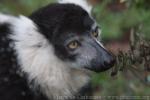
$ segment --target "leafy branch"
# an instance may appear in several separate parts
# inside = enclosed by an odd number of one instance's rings
[[[150,74],[150,40],[148,40],[143,36],[145,35],[138,33],[140,32],[134,31],[138,29],[136,28],[132,28],[130,34],[130,49],[129,51],[125,53],[121,51],[119,51],[119,53],[116,58],[117,62],[115,66],[112,70],[111,75],[113,76],[117,75],[118,72],[121,71],[123,72],[129,70],[138,78],[142,81],[140,82],[146,83],[144,84],[150,85],[150,78],[149,80]],[[140,28],[141,27],[137,28],[140,29]]]

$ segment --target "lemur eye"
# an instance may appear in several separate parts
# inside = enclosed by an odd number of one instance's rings
[[[93,32],[92,35],[97,38],[98,36],[98,32]]]
[[[68,48],[73,50],[78,48],[79,46],[79,45],[78,41],[73,41],[68,44]]]

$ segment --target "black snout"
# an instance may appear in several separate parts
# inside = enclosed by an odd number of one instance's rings
[[[92,68],[90,69],[96,72],[100,72],[105,71],[111,68],[115,63],[115,59],[109,52],[105,51],[103,51],[101,55],[97,56],[95,60],[94,58],[91,63],[92,63]]]
[[[112,67],[113,67],[113,66],[115,63],[115,58],[112,54],[105,50],[103,52],[102,50],[102,55],[99,60],[101,60],[99,64],[100,65],[96,67],[96,69],[99,73],[99,71],[103,71],[107,70]],[[99,62],[99,61],[98,60],[98,62]]]
[[[91,65],[92,66],[88,67],[88,69],[96,72],[100,72],[105,71],[111,68],[115,63],[115,58],[112,54],[102,47],[98,45],[98,48],[96,45],[97,56],[91,61]]]

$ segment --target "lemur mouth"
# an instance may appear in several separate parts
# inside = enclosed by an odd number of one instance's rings
[[[102,72],[106,71],[110,69],[115,65],[116,61],[116,59],[114,57],[109,63],[103,62],[105,63],[99,66],[88,67],[84,67],[84,69],[88,70],[90,72],[98,72],[96,73],[101,72]]]

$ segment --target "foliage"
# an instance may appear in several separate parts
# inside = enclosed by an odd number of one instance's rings
[[[117,57],[117,62],[115,68],[114,66],[114,71],[112,72],[112,76],[113,75],[117,74],[118,70],[123,71],[124,69],[128,69],[132,70],[132,72],[136,74],[140,79],[140,77],[142,78],[139,80],[143,81],[143,83],[146,81],[148,81],[149,84],[150,82],[150,80],[146,78],[146,80],[145,79],[145,78],[140,76],[144,75],[142,74],[150,72],[150,41],[145,39],[143,35],[139,33],[134,33],[134,29],[133,28],[131,33],[130,40],[130,45],[131,50],[130,50],[126,53],[125,53],[121,51],[120,52],[118,56]],[[136,71],[138,72],[133,72]],[[142,71],[143,73],[141,73]]]
[[[117,62],[116,66],[112,69],[111,75],[116,75],[112,77],[110,77],[110,72],[105,73],[95,74],[93,77],[93,87],[94,87],[98,88],[98,92],[96,93],[97,95],[106,96],[129,96],[127,95],[134,96],[149,96],[150,90],[149,86],[150,84],[150,71],[149,73],[150,63],[149,59],[150,57],[150,41],[148,40],[150,37],[150,27],[149,29],[150,23],[150,5],[149,7],[150,2],[147,0],[123,0],[124,2],[125,8],[121,9],[122,8],[115,9],[115,11],[109,8],[109,5],[114,2],[110,0],[103,0],[101,4],[99,4],[94,8],[93,13],[97,20],[100,24],[102,29],[102,37],[106,39],[119,38],[124,36],[123,33],[129,32],[130,34],[130,30],[132,30],[132,34],[130,37],[131,46],[131,50],[127,53],[120,51],[119,55],[117,57]],[[137,28],[133,28],[136,27],[140,25],[140,30]],[[143,35],[145,35],[144,39]],[[141,34],[136,34],[139,33]]]
[[[16,14],[16,15],[20,14],[27,15],[31,14],[32,12],[41,7],[50,3],[55,2],[55,0],[36,0],[36,3],[35,0],[1,0],[0,3],[0,11],[11,14]]]
[[[103,2],[99,4],[94,8],[93,12],[97,20],[100,24],[102,28],[102,37],[106,39],[107,38],[111,39],[114,38],[120,38],[120,36],[124,37],[123,33],[125,33],[133,27],[138,26],[136,25],[142,24],[143,26],[142,30],[140,30],[150,38],[150,27],[149,29],[150,23],[150,10],[148,5],[148,7],[146,6],[150,3],[144,2],[146,0],[132,0],[134,1],[128,0],[124,0],[124,2],[114,3],[110,0],[103,0]],[[109,6],[113,4],[114,4],[115,7]],[[111,9],[115,9],[115,11],[113,10]]]

